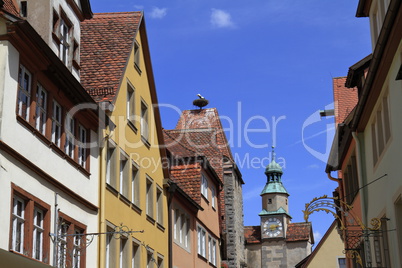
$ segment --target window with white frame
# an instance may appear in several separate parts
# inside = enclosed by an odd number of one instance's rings
[[[25,202],[22,198],[15,196],[13,198],[12,225],[12,250],[17,251],[15,252],[23,253],[24,247],[24,242],[25,220]]]
[[[22,65],[21,64],[19,68],[18,89],[18,115],[19,115],[26,120],[30,119],[29,118],[29,111],[31,99],[31,90],[32,76],[30,72]]]
[[[158,252],[157,263],[157,267],[159,268],[163,268],[164,266],[164,257],[160,254]]]
[[[129,198],[129,165],[128,156],[125,152],[121,150],[120,155],[120,168],[119,177],[120,185],[119,190],[120,188],[120,193],[127,198]]]
[[[205,258],[206,258],[206,233],[205,229],[200,226],[198,226],[197,229],[198,247],[198,254]]]
[[[53,101],[53,105],[52,124],[52,142],[58,146],[60,146],[60,142],[62,127],[62,107],[55,101]]]
[[[344,268],[348,267],[346,265],[346,258],[344,258],[338,257],[338,267],[340,268]]]
[[[140,268],[140,258],[141,254],[140,247],[140,242],[138,241],[133,241],[132,248],[132,261],[131,268]]]
[[[65,153],[72,158],[74,158],[74,151],[75,147],[74,143],[75,137],[75,121],[70,114],[67,113],[66,116],[65,123],[66,121],[65,128],[65,135],[66,139],[65,144]]]
[[[117,185],[116,173],[117,171],[116,167],[117,163],[116,150],[116,146],[110,139],[107,144],[106,161],[106,183],[116,189]]]
[[[153,253],[154,255],[153,251],[149,250],[147,252],[147,268],[154,268],[154,260]]]
[[[61,18],[60,19],[60,37],[59,35],[60,40],[59,57],[64,64],[67,65],[69,60],[69,51],[70,47],[69,40],[70,26],[65,19]]]
[[[156,193],[156,202],[157,210],[156,208],[157,213],[156,218],[157,216],[156,220],[158,224],[163,225],[163,191],[161,187],[157,186]]]
[[[216,208],[216,191],[214,187],[212,185],[211,190],[211,204],[212,208]]]
[[[61,223],[58,226],[58,234],[57,239],[58,237],[57,244],[57,267],[61,268],[66,267],[68,250],[67,247],[67,237],[68,231],[70,224],[61,220],[60,219]]]
[[[187,213],[183,212],[182,210],[178,208],[174,210],[174,227],[173,225],[174,231],[174,240],[176,244],[189,251],[190,251],[190,219]]]
[[[140,61],[141,51],[140,46],[137,41],[135,41],[134,46],[134,64],[137,70],[140,71]]]
[[[33,229],[33,258],[42,261],[43,251],[43,243],[44,223],[44,211],[40,208],[35,206],[34,210]]]
[[[147,177],[146,184],[146,214],[152,218],[153,218],[154,214],[153,209],[154,205],[154,201],[153,194],[154,196],[153,190],[154,186],[153,185],[153,181],[151,178]]]
[[[79,142],[78,149],[79,147],[78,156],[78,162],[82,167],[86,168],[87,158],[87,129],[85,128],[81,125],[79,125]]]
[[[203,173],[201,176],[201,193],[208,201],[208,181],[205,175]]]
[[[135,91],[133,86],[128,82],[127,83],[127,105],[126,110],[127,112],[126,117],[127,115],[127,120],[133,125],[135,125]]]
[[[132,192],[132,202],[137,206],[139,206],[139,202],[140,198],[139,193],[140,195],[140,178],[138,166],[135,162],[132,162],[131,176]]]
[[[209,245],[209,249],[208,258],[209,262],[215,266],[216,266],[216,240],[210,236],[208,236],[209,242],[208,240]]]
[[[377,110],[376,114],[374,121],[371,126],[373,156],[374,165],[376,164],[379,158],[383,152],[391,136],[391,131],[389,113],[389,96],[387,95],[381,99],[382,101],[380,106]]]
[[[148,114],[148,108],[146,104],[142,100],[141,105],[141,135],[144,139],[148,141],[149,137],[149,133]]]
[[[116,239],[114,239],[114,233],[113,235],[114,229],[110,226],[108,224],[107,228],[106,241],[106,258],[105,263],[106,268],[115,268],[116,266],[116,258],[115,254],[116,246]]]
[[[128,253],[129,247],[128,242],[128,238],[123,236],[121,236],[120,241],[120,245],[119,264],[119,268],[123,268],[128,267]]]
[[[47,110],[47,92],[43,87],[43,86],[39,84],[37,85],[36,102],[36,113],[35,118],[36,116],[35,124],[36,128],[41,134],[45,135],[46,130]]]
[[[83,243],[84,243],[83,238],[83,234],[82,230],[76,229],[74,231],[75,236],[73,238],[73,250],[72,254],[73,262],[73,266],[71,267],[77,268],[81,267],[81,254]]]

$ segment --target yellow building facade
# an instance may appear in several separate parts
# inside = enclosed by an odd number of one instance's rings
[[[87,68],[83,67],[83,83],[88,91],[111,119],[100,142],[101,152],[100,162],[100,216],[99,259],[100,267],[137,267],[168,267],[168,216],[166,194],[164,187],[164,179],[169,177],[167,171],[163,166],[164,150],[160,145],[162,141],[161,125],[148,47],[144,18],[142,12],[127,12],[123,13],[111,13],[95,14],[93,20],[83,25],[84,45],[81,52]]]

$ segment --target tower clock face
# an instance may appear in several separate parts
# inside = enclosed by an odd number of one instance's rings
[[[282,232],[283,230],[283,226],[281,220],[277,218],[273,217],[274,218],[268,218],[263,224],[263,234],[267,236],[268,237],[275,237],[279,236]]]

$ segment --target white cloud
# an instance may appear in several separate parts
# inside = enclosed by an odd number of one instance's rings
[[[315,244],[319,244],[318,243],[321,239],[322,238],[322,234],[318,231],[316,231],[313,233]]]
[[[227,28],[234,27],[234,24],[229,13],[223,10],[217,9],[212,9],[212,11],[210,19],[212,26],[220,28]]]
[[[243,192],[243,201],[253,199],[261,196],[260,195],[260,194],[262,190],[262,188],[263,187],[259,186],[246,192]]]
[[[167,15],[167,8],[163,8],[153,7],[152,12],[151,10],[150,17],[152,18],[161,19]]]
[[[307,165],[307,169],[318,169],[321,167],[317,164],[312,164],[308,166]]]

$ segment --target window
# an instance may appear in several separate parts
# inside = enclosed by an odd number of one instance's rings
[[[159,268],[163,268],[164,266],[164,257],[162,255],[158,254],[157,263],[157,267]]]
[[[37,130],[42,134],[45,135],[46,129],[46,123],[47,115],[46,117],[47,103],[47,91],[39,84],[37,85],[36,102],[36,116],[35,114],[36,120],[35,125]]]
[[[141,102],[141,135],[147,142],[149,138],[149,133],[148,116],[148,109],[147,105],[143,102]]]
[[[87,141],[87,131],[83,126],[79,125],[79,141],[78,148],[79,146],[78,157],[78,162],[81,166],[85,168],[86,167],[87,159],[87,147],[86,149]]]
[[[175,212],[174,219],[174,239],[175,243],[186,249],[190,252],[190,219],[188,215],[184,212],[179,209],[175,209],[174,214]]]
[[[85,246],[83,241],[85,240],[85,232],[86,226],[69,217],[63,213],[59,212],[58,230],[57,245],[58,246],[57,267],[63,268],[68,266],[73,265],[70,267],[79,268],[85,261]]]
[[[383,152],[391,136],[390,120],[389,115],[389,99],[388,95],[382,98],[381,106],[377,110],[375,119],[371,126],[372,141],[373,155],[373,160],[375,166],[379,158]]]
[[[198,233],[198,254],[206,258],[206,231],[201,227],[199,225],[197,229]]]
[[[30,72],[22,65],[21,64],[19,68],[18,93],[18,115],[19,115],[23,118],[28,121],[29,117],[29,112],[31,97],[31,85],[32,77]]]
[[[140,46],[135,40],[134,47],[134,66],[136,67],[137,71],[141,72],[140,69],[140,57],[141,53],[140,55],[141,49],[140,51]]]
[[[345,196],[347,204],[351,205],[355,197],[359,190],[358,176],[357,169],[357,162],[355,153],[353,151],[353,153],[348,162],[346,168],[343,173],[345,188],[346,196]]]
[[[106,166],[107,170],[106,171],[106,182],[111,186],[116,189],[117,185],[116,175],[116,152],[115,154],[116,149],[114,144],[109,140],[107,144]]]
[[[60,37],[59,35],[60,40],[59,57],[64,64],[66,65],[68,64],[69,56],[69,37],[70,27],[67,23],[67,21],[61,18],[59,23],[60,25]]]
[[[133,241],[132,250],[132,268],[140,268],[140,254],[141,256],[140,247],[140,243],[137,241]]]
[[[128,249],[129,251],[128,245],[128,241],[127,237],[122,236],[120,240],[120,253],[119,257],[120,259],[119,263],[119,267],[122,268],[128,267]]]
[[[208,198],[208,181],[206,177],[202,174],[201,179],[201,193],[207,200]]]
[[[55,101],[53,103],[53,107],[52,126],[52,142],[58,146],[60,146],[61,131],[62,121],[62,109],[60,105]]]
[[[33,258],[38,259],[36,260],[42,261],[43,249],[43,243],[44,223],[44,211],[41,209],[37,207],[34,208],[33,230]]]
[[[216,240],[210,236],[208,237],[209,241],[209,253],[208,258],[209,262],[216,266]]]
[[[159,187],[157,187],[156,193],[156,197],[157,215],[157,222],[161,225],[163,225],[163,190]]]
[[[120,193],[127,198],[129,197],[129,170],[128,157],[126,153],[122,151],[121,150],[120,157],[120,171],[119,175],[120,181]]]
[[[130,83],[127,83],[127,108],[126,106],[127,114],[127,120],[133,125],[135,125],[135,92],[133,86],[132,87]]]
[[[42,201],[33,196],[16,185],[12,184],[12,196],[11,225],[10,240],[11,250],[43,262],[48,262],[49,255],[50,240],[48,234],[50,231],[50,206]]]
[[[146,194],[146,214],[151,217],[153,218],[153,183],[152,179],[151,179],[147,177]]]
[[[74,147],[75,149],[74,143],[75,135],[74,137],[75,124],[75,120],[70,116],[72,115],[68,114],[67,113],[65,122],[66,120],[65,134],[66,138],[65,147],[65,153],[69,156],[74,159]]]
[[[114,236],[112,232],[114,232],[114,228],[110,227],[112,226],[107,226],[107,230],[108,234],[106,236],[106,268],[113,268],[115,267],[116,259],[115,255],[116,245],[116,239],[114,239]]]
[[[139,206],[139,202],[140,198],[139,195],[140,191],[139,190],[140,186],[139,182],[140,184],[139,172],[138,167],[133,161],[132,164],[131,176],[132,186],[132,201],[135,205]]]
[[[154,268],[154,263],[153,252],[148,250],[147,253],[147,268]]]
[[[27,15],[27,1],[21,1],[20,4],[20,15],[23,17],[27,17],[28,13]]]
[[[340,268],[344,268],[348,267],[346,265],[346,258],[338,258],[338,267]]]
[[[24,238],[25,224],[25,201],[22,199],[16,196],[14,196],[13,201],[12,223],[12,250],[17,251],[15,252],[23,253]]]
[[[212,187],[211,190],[211,204],[212,208],[216,208],[216,202],[215,200],[216,196],[216,192],[214,187]]]

